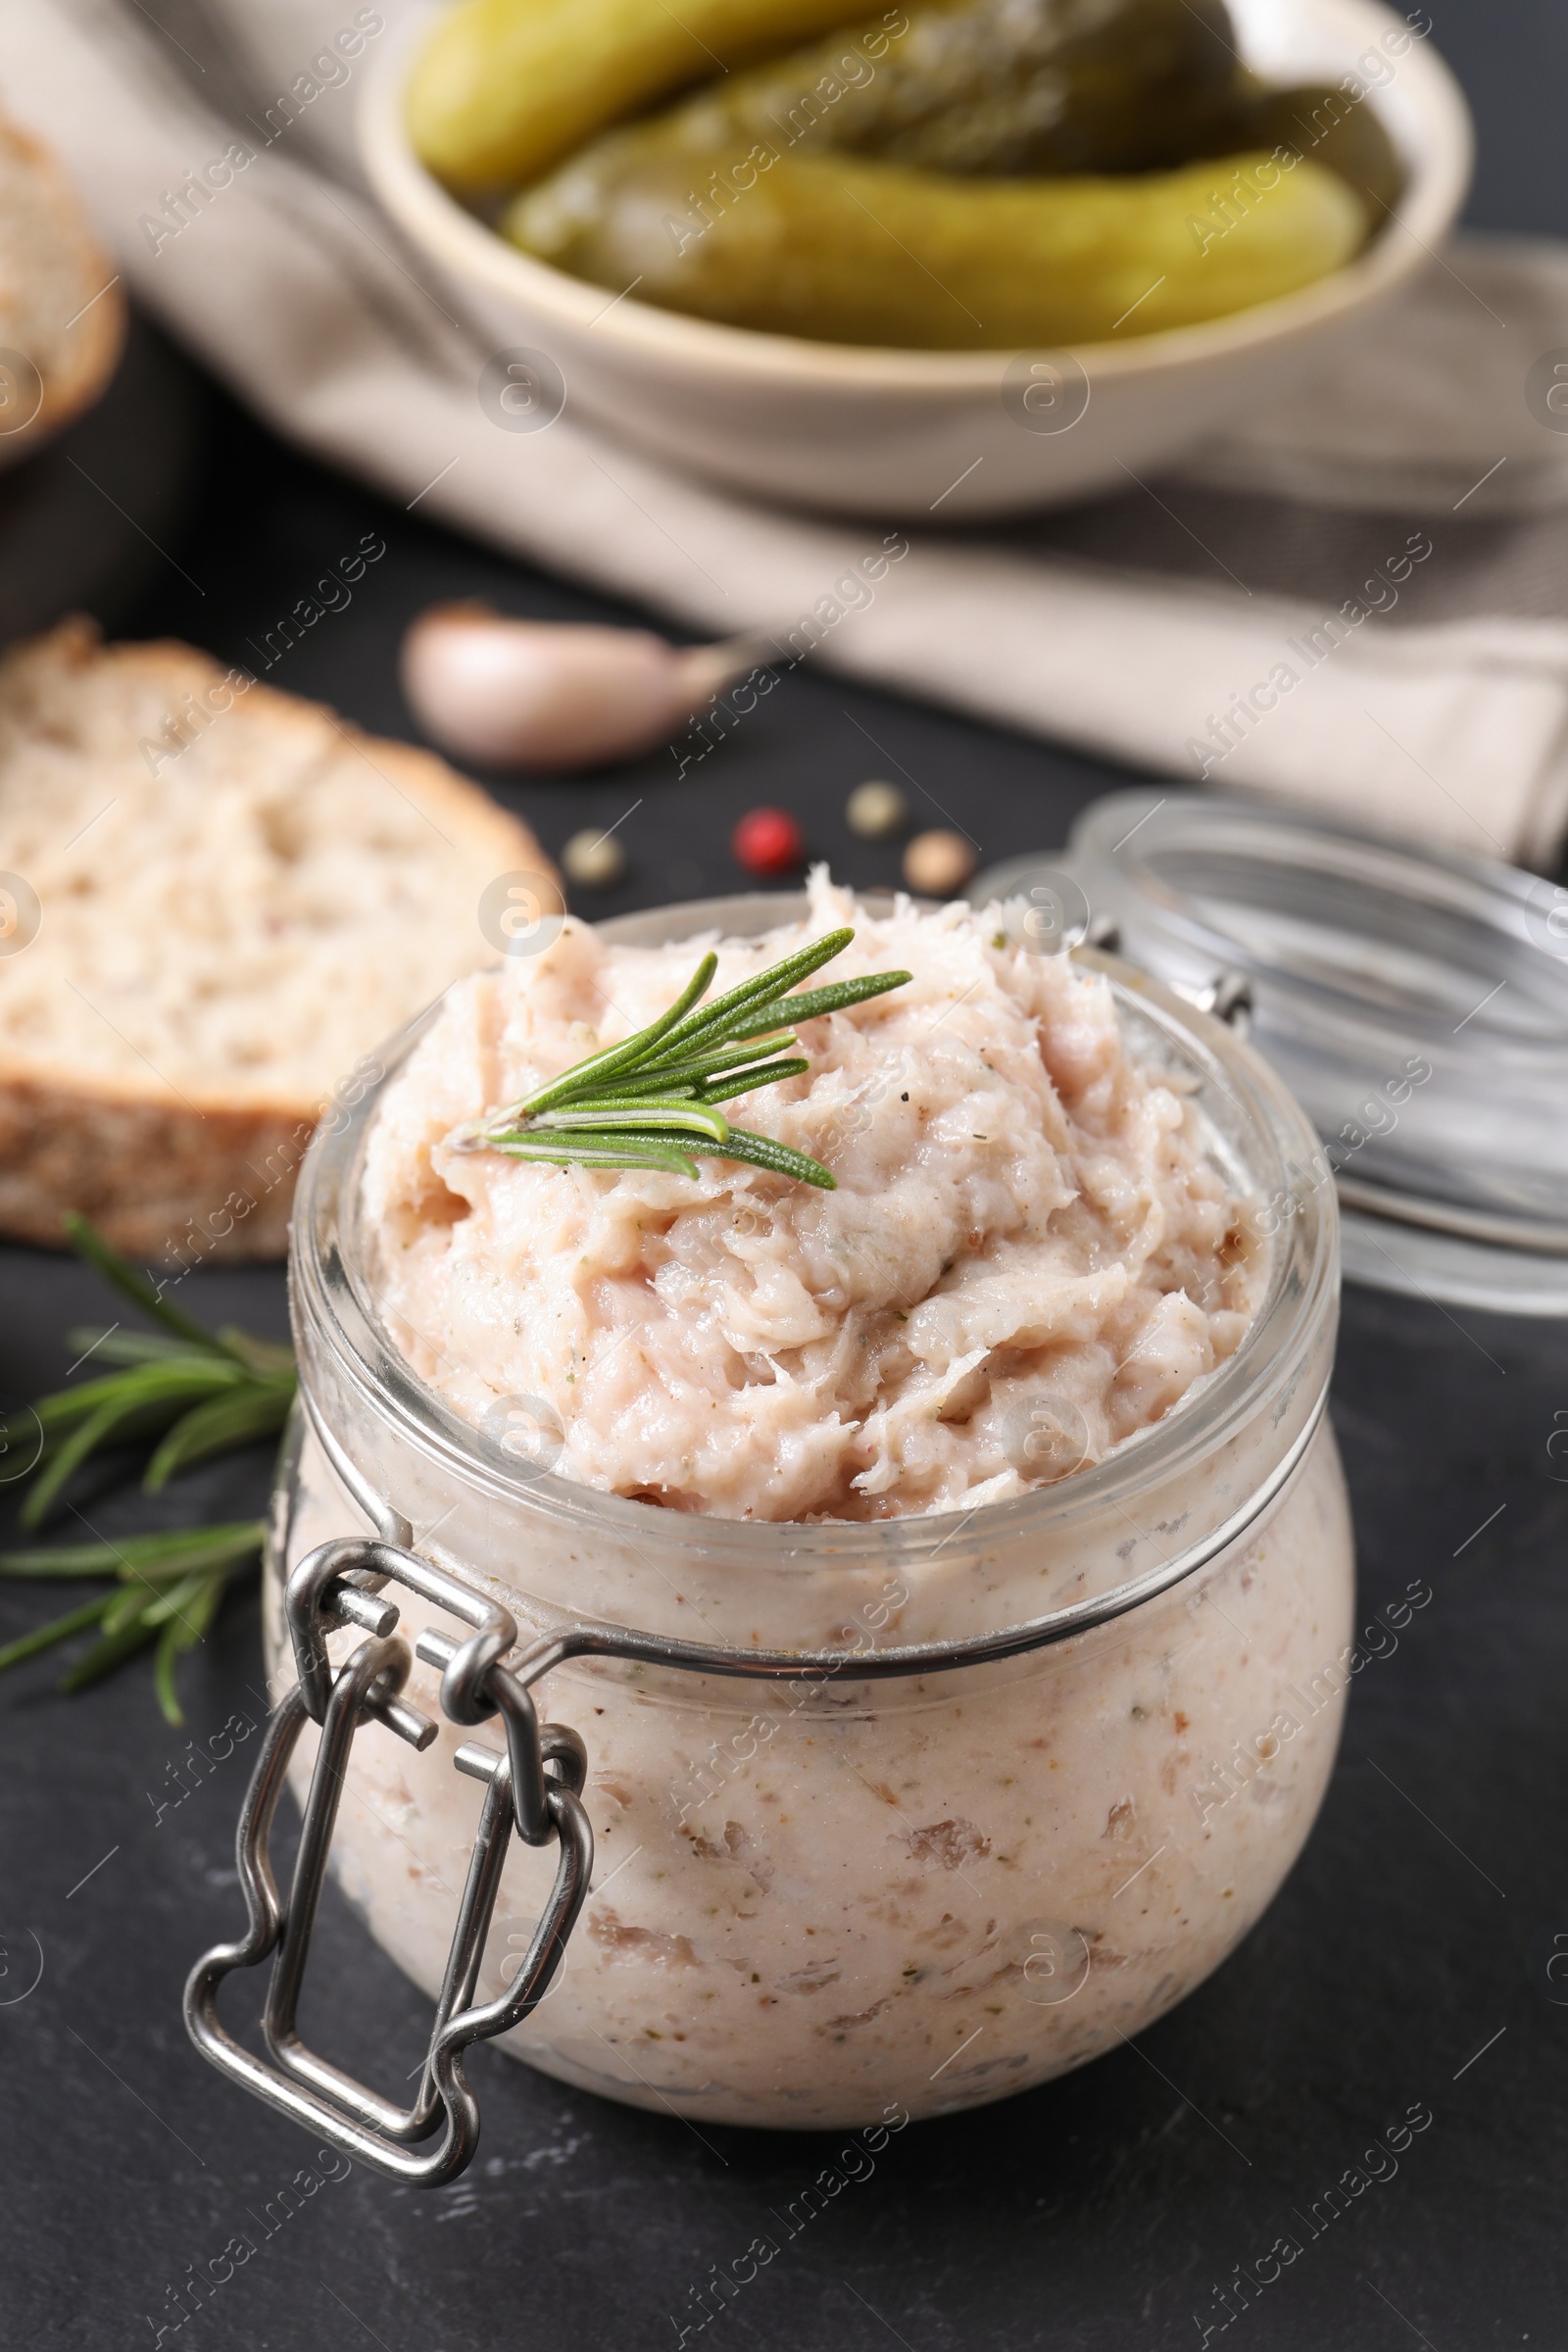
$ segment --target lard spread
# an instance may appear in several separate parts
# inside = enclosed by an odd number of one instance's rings
[[[744,1122],[823,1161],[838,1189],[818,1192],[749,1165],[704,1156],[699,1184],[661,1172],[612,1173],[461,1152],[448,1140],[460,1123],[511,1102],[661,1014],[688,979],[706,939],[658,948],[612,945],[570,918],[547,950],[461,982],[382,1101],[367,1151],[363,1194],[378,1306],[416,1369],[474,1422],[522,1397],[548,1429],[548,1466],[579,1484],[687,1511],[759,1519],[858,1519],[973,1509],[1088,1463],[1161,1416],[1237,1346],[1256,1299],[1262,1253],[1183,1093],[1129,1054],[1106,980],[1064,956],[1033,953],[1016,908],[868,911],[815,873],[808,921],[745,942],[718,942],[720,991],[841,923],[858,935],[824,979],[906,966],[913,978],[892,994],[802,1026],[810,1070],[747,1100]]]

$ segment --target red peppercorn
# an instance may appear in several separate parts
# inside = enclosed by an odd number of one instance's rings
[[[805,840],[796,818],[778,808],[762,807],[751,810],[738,821],[732,834],[731,851],[739,863],[752,872],[761,875],[784,874],[798,869],[805,858]]]

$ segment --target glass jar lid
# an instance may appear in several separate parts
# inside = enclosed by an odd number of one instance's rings
[[[1011,860],[972,884],[969,898],[1029,897],[1043,949],[1066,949],[1085,937],[1115,951],[1196,1004],[1239,1019],[1314,1122],[1341,1197],[1346,1273],[1376,1286],[1504,1311],[1568,1315],[1568,888],[1508,866],[1443,851],[1420,853],[1277,803],[1138,789],[1102,797],[1077,820],[1066,851]]]

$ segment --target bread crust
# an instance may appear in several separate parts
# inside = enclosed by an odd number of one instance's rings
[[[126,331],[127,310],[115,266],[94,237],[77,190],[52,150],[15,123],[0,115],[0,141],[33,172],[44,188],[78,273],[81,308],[70,328],[65,364],[42,379],[42,400],[28,423],[0,438],[0,469],[32,452],[94,403],[106,388],[118,364]]]
[[[200,1262],[276,1259],[285,1254],[294,1179],[316,1120],[264,1110],[190,1112],[180,1104],[120,1099],[8,1073],[0,1076],[0,1231],[15,1239],[60,1249],[62,1212],[69,1206],[87,1216],[116,1250],[173,1274]]]
[[[220,1083],[176,1089],[152,1072],[115,1072],[78,1080],[53,1062],[18,1052],[0,1036],[0,1234],[47,1247],[63,1248],[62,1215],[73,1208],[89,1217],[116,1249],[175,1273],[194,1263],[277,1259],[285,1254],[295,1176],[325,1103],[268,1084]],[[359,731],[325,707],[255,682],[244,693],[247,711],[290,728],[322,717],[446,833],[478,846],[499,871],[526,870],[556,881],[555,869],[528,827],[432,754]],[[172,701],[185,691],[199,693],[229,674],[219,662],[174,640],[102,647],[95,624],[76,616],[8,656],[0,694],[32,664],[50,662],[77,674],[85,692],[101,669],[128,666],[158,679]],[[336,1091],[338,1104],[351,1105],[378,1074],[372,1056],[381,1040],[367,1038],[359,1073]]]

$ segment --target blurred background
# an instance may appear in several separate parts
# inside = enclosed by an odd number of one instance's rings
[[[870,845],[844,821],[853,786],[887,774],[910,800],[909,831],[949,825],[958,804],[983,864],[1060,844],[1077,809],[1130,772],[1197,782],[1206,718],[1250,684],[1256,603],[1318,618],[1415,529],[1430,530],[1437,553],[1352,653],[1373,692],[1394,691],[1368,642],[1418,633],[1414,650],[1391,646],[1451,727],[1454,671],[1492,697],[1506,663],[1472,642],[1427,645],[1426,636],[1528,613],[1539,674],[1567,672],[1542,631],[1561,582],[1535,530],[1568,442],[1529,414],[1524,383],[1554,279],[1505,330],[1437,264],[1426,270],[1451,301],[1443,351],[1385,327],[1406,441],[1430,420],[1443,353],[1505,352],[1496,376],[1474,385],[1467,444],[1510,459],[1456,515],[1452,503],[1492,459],[1375,511],[1224,487],[1219,459],[1061,512],[999,517],[986,532],[908,497],[889,520],[914,534],[915,552],[801,661],[787,631],[884,534],[860,522],[711,496],[573,408],[542,434],[498,431],[481,409],[477,378],[494,348],[432,255],[414,251],[364,197],[355,110],[400,29],[398,14],[267,149],[261,95],[287,90],[339,26],[331,9],[246,10],[232,4],[142,11],[80,4],[19,15],[8,102],[74,170],[136,315],[125,357],[100,407],[0,481],[0,622],[9,638],[80,608],[121,636],[173,635],[382,733],[418,736],[397,677],[403,630],[430,603],[476,596],[514,615],[649,624],[677,636],[771,638],[777,684],[743,720],[721,704],[699,729],[583,778],[485,770],[486,787],[525,813],[549,851],[617,821],[625,877],[583,903],[594,913],[729,887],[745,875],[729,851],[735,821],[752,807],[776,804],[800,820],[805,848],[857,884],[899,880],[903,838]],[[1543,872],[1561,857],[1553,747],[1510,735],[1511,706],[1430,785],[1394,747],[1363,774],[1361,692],[1323,715],[1283,707],[1268,728],[1210,772],[1211,786],[1276,785],[1345,813],[1337,768],[1352,768],[1362,809],[1382,790],[1408,838],[1467,832],[1448,794]],[[1455,7],[1424,38],[1451,67],[1475,119],[1477,163],[1464,224],[1512,239],[1561,233],[1564,202],[1549,94],[1562,88],[1564,29],[1548,9],[1515,6],[1504,22]],[[237,124],[258,162],[153,252],[160,194],[204,158],[203,136]],[[267,640],[367,530],[385,540],[387,556],[270,667]],[[306,276],[277,222],[301,193],[283,174],[315,184],[315,219],[336,223],[329,285]],[[1256,414],[1307,396],[1351,364],[1334,357],[1307,385],[1274,384],[1236,419],[1257,484]],[[390,393],[371,378],[382,345],[331,318],[344,286],[383,323],[400,370]],[[1187,695],[1157,668],[1175,632],[1183,660],[1207,667]],[[1083,748],[1089,735],[1157,747],[1159,758],[1116,761]],[[1096,633],[1052,650],[1086,602]],[[1514,807],[1539,789],[1553,809],[1532,821]],[[96,112],[118,77],[136,103]],[[1307,765],[1268,745],[1300,732]],[[575,429],[588,455],[549,456]],[[1333,399],[1365,414],[1360,382]]]

